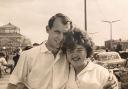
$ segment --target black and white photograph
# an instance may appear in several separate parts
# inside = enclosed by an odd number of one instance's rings
[[[0,0],[0,89],[128,89],[128,24],[128,1],[126,0]]]

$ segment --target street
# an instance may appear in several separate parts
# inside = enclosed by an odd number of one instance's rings
[[[0,89],[6,89],[8,83],[9,77],[11,75],[7,74],[5,75],[1,78],[0,79]]]

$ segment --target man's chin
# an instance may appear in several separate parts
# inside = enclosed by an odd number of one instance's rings
[[[57,51],[61,50],[60,49],[60,46],[59,48],[54,49]]]
[[[52,51],[56,53],[60,50],[60,48],[56,48]]]

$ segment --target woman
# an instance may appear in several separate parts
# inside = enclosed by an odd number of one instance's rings
[[[66,36],[64,43],[63,48],[64,53],[66,53],[67,59],[67,60],[71,65],[70,69],[69,80],[67,84],[66,89],[118,89],[118,86],[117,81],[114,75],[108,71],[108,70],[101,66],[90,61],[91,54],[93,53],[93,44],[91,40],[88,36],[87,33],[85,33],[76,28],[73,31],[65,34]],[[110,79],[111,78],[113,79]]]

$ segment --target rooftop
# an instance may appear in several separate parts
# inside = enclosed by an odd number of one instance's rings
[[[9,23],[2,26],[0,26],[0,29],[6,28],[10,28],[15,29],[18,28],[18,27],[9,22]],[[10,29],[10,30],[11,30],[12,29]]]

